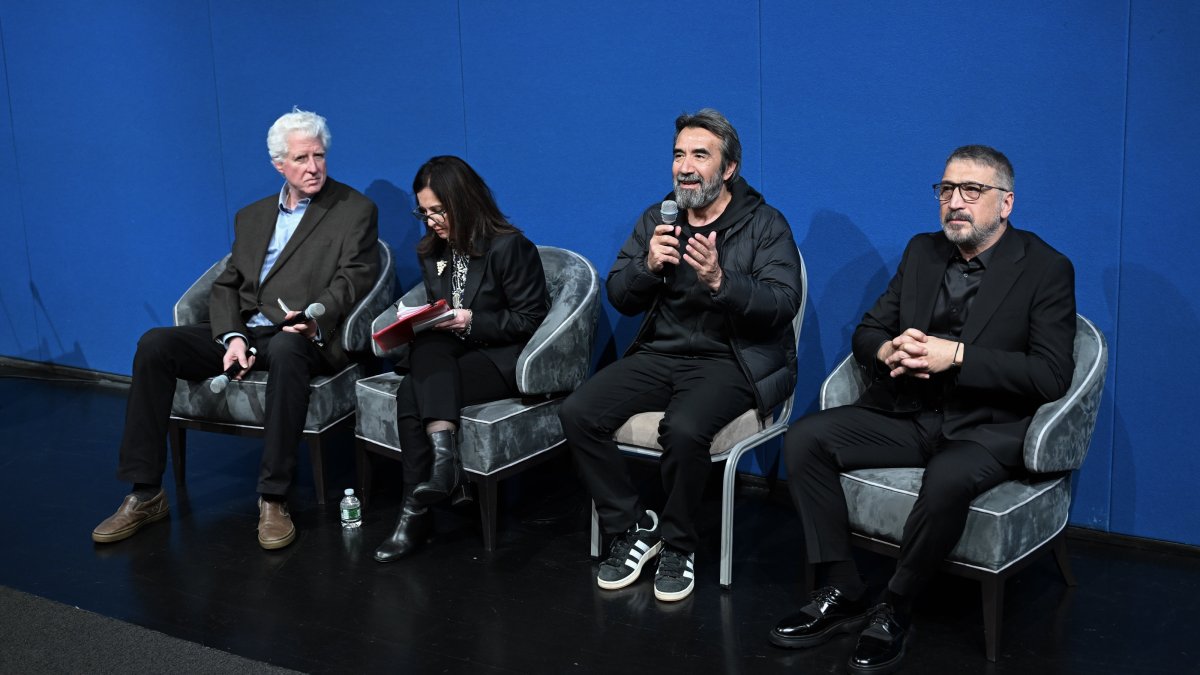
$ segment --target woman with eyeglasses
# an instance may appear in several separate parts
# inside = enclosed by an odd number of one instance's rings
[[[548,313],[549,301],[542,264],[536,247],[503,216],[485,182],[464,160],[453,156],[434,156],[416,174],[412,187],[419,207],[413,212],[429,229],[416,248],[429,302],[444,299],[453,310],[453,317],[417,334],[410,344],[407,372],[397,393],[398,420],[404,487],[403,509],[393,532],[375,551],[375,560],[388,563],[419,549],[432,530],[431,505],[452,496],[455,502],[467,498],[456,436],[463,406],[519,395],[515,380],[516,361],[524,346]]]

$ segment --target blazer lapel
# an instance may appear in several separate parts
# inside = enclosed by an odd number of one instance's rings
[[[266,208],[256,217],[247,221],[251,228],[249,235],[249,240],[254,243],[246,250],[254,256],[251,261],[253,265],[252,270],[242,270],[245,275],[253,274],[253,281],[257,284],[276,224],[278,211],[278,205],[277,201]]]
[[[961,334],[962,341],[969,343],[976,339],[1024,270],[1025,245],[1015,231],[1009,231],[1004,235],[999,243],[975,298]],[[1014,230],[1010,224],[1009,229]]]
[[[953,244],[943,236],[935,237],[932,255],[917,267],[916,291],[913,295],[916,302],[912,321],[910,325],[922,331],[927,331],[931,322],[933,309],[944,279],[946,267],[954,252]]]
[[[267,279],[274,275],[293,256],[303,243],[315,230],[320,222],[329,210],[329,197],[332,190],[331,180],[327,178],[327,185],[308,205],[300,222],[277,259],[268,273]]]
[[[464,308],[469,308],[479,288],[486,265],[487,258],[490,253],[490,241],[485,246],[484,255],[477,258],[473,256],[469,258],[467,275],[465,285],[464,295],[462,303]]]

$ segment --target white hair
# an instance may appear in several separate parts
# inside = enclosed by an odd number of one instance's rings
[[[267,135],[267,144],[269,153],[273,162],[278,162],[284,159],[288,151],[287,140],[292,133],[298,133],[307,138],[318,138],[327,151],[331,144],[331,136],[325,118],[313,112],[301,110],[294,106],[292,111],[283,115],[276,120],[270,128]]]

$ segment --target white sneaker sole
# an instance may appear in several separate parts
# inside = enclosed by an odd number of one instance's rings
[[[611,581],[606,581],[597,577],[597,584],[601,589],[610,590],[615,590],[623,588],[631,584],[638,579],[644,567],[659,554],[663,545],[661,540],[648,549],[628,575],[617,580]]]
[[[687,597],[694,591],[694,580],[685,588],[676,592],[669,592],[661,591],[655,587],[655,596],[657,600],[665,602],[676,602],[682,600]]]

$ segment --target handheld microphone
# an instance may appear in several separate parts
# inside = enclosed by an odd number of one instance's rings
[[[224,372],[213,379],[209,386],[211,392],[220,394],[227,386],[228,382],[242,370],[241,365],[235,360]],[[251,355],[256,354],[256,349],[252,347],[247,351]]]
[[[309,305],[304,312],[284,321],[279,324],[281,327],[294,325],[305,322],[311,319],[316,319],[321,317],[326,312],[325,307],[322,303],[316,302]]]
[[[676,222],[678,215],[678,206],[676,202],[672,200],[667,200],[662,202],[661,209],[660,211],[663,224],[673,224]]]

